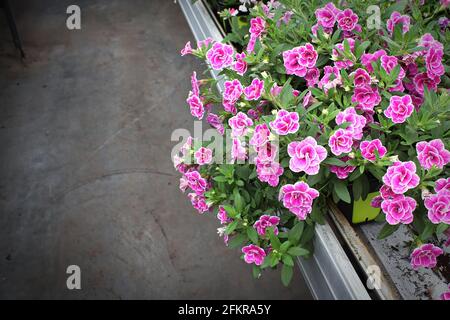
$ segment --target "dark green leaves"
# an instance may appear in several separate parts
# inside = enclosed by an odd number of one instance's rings
[[[386,223],[380,231],[377,238],[381,240],[389,236],[395,232],[399,228],[399,224],[395,225],[391,225],[387,223]]]
[[[351,203],[351,199],[350,194],[348,190],[347,186],[345,182],[340,180],[334,180],[333,183],[334,187],[334,191],[339,198],[341,200],[347,203]]]

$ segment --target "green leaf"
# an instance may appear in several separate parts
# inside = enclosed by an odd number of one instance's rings
[[[289,241],[285,241],[285,243],[284,241],[280,247],[280,251],[284,253],[285,252],[286,252],[291,245],[291,242]]]
[[[244,202],[240,194],[238,189],[236,187],[233,192],[234,200],[234,204],[238,212],[241,212],[244,208]]]
[[[442,234],[445,231],[450,227],[450,225],[444,223],[440,223],[437,227],[436,229],[436,233],[438,234]]]
[[[228,235],[232,233],[236,228],[239,222],[238,220],[235,220],[232,222],[226,227],[225,232]]]
[[[429,222],[426,222],[425,227],[423,231],[420,235],[420,239],[425,242],[429,238],[432,236],[435,230],[435,225]]]
[[[347,203],[351,203],[351,197],[346,184],[342,181],[338,180],[335,180],[333,184],[334,184],[335,189],[334,189],[336,193],[339,198],[340,199]]]
[[[352,186],[353,196],[355,201],[359,200],[361,198],[362,192],[362,184],[361,179],[357,179],[353,182]]]
[[[309,254],[309,251],[306,249],[299,247],[293,247],[289,249],[287,253],[290,255],[295,256],[305,256]]]
[[[304,225],[305,225],[304,221],[298,221],[294,226],[289,232],[288,234],[288,238],[291,243],[298,243],[302,235],[304,229]]]
[[[232,206],[228,205],[222,205],[222,206],[230,217],[234,218],[237,214],[236,210]]]
[[[281,244],[280,240],[278,238],[274,233],[272,226],[271,228],[265,229],[269,232],[269,236],[270,242],[273,248],[277,250],[280,248]]]
[[[218,182],[226,182],[228,179],[224,176],[217,176],[212,179]]]
[[[281,272],[281,280],[284,286],[288,286],[290,283],[292,279],[293,275],[293,267],[285,264],[284,263]]]
[[[258,235],[256,231],[253,227],[248,227],[247,230],[247,235],[250,240],[255,244],[258,244]]]
[[[340,166],[338,167],[343,167],[347,166],[347,163],[337,158],[333,158],[329,157],[330,158],[327,158],[322,162],[330,165]]]
[[[228,246],[231,248],[236,248],[242,245],[247,238],[246,235],[242,234],[239,234],[235,236],[229,241]]]
[[[387,223],[386,223],[380,231],[377,237],[380,240],[385,238],[389,236],[394,233],[398,229],[400,225],[399,224],[395,225],[391,225]]]
[[[252,272],[253,277],[254,279],[258,279],[259,278],[261,274],[261,270],[259,266],[253,265]]]
[[[294,262],[291,256],[289,255],[283,255],[282,258],[283,263],[286,265],[290,266],[294,266]]]

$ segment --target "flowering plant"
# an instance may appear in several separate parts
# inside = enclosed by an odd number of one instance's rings
[[[191,54],[206,61],[211,69],[219,71],[220,79],[197,79],[195,71],[191,80],[192,88],[187,100],[192,115],[199,119],[205,118],[223,139],[208,140],[188,137],[174,158],[175,167],[182,175],[180,186],[182,191],[191,190],[187,195],[200,214],[215,210],[222,226],[219,231],[228,247],[241,247],[243,261],[253,265],[254,276],[259,276],[262,269],[275,267],[281,263],[281,281],[287,285],[292,277],[295,256],[311,256],[315,223],[323,223],[329,201],[349,203],[353,200],[366,199],[370,189],[369,179],[378,181],[381,194],[373,199],[372,205],[381,210],[377,220],[385,222],[379,238],[387,237],[402,226],[411,228],[415,235],[411,248],[411,263],[413,268],[436,266],[436,258],[444,253],[438,246],[438,236],[449,231],[450,215],[450,181],[448,177],[450,121],[447,66],[448,50],[444,46],[450,35],[443,23],[436,24],[433,20],[446,11],[446,0],[440,5],[432,1],[417,1],[385,2],[348,0],[346,8],[339,8],[331,2],[288,0],[257,5],[250,10],[250,26],[244,50],[239,53],[232,46],[207,39],[192,49],[189,42],[181,54]],[[365,10],[372,4],[379,4],[379,22]],[[229,157],[223,161],[223,144]],[[216,84],[222,84],[223,90],[217,91]]]

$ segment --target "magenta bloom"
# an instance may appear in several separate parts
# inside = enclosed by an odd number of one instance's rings
[[[320,76],[320,72],[318,68],[317,67],[313,67],[313,68],[307,70],[305,77],[305,79],[307,82],[307,86],[310,87],[311,87],[317,84],[319,80]]]
[[[446,301],[450,300],[450,285],[449,283],[448,289],[449,290],[441,294],[441,300],[448,300]]]
[[[371,204],[370,205],[374,208],[381,208],[381,203],[383,202],[383,198],[382,197],[378,195],[379,196],[375,196],[371,201]]]
[[[193,170],[184,174],[187,181],[189,187],[197,194],[202,194],[207,190],[208,186],[206,179],[203,178],[198,171]]]
[[[447,189],[443,189],[437,193],[425,198],[423,203],[428,210],[428,217],[432,223],[437,224],[441,223],[450,224],[450,193]]]
[[[384,183],[391,188],[394,193],[399,194],[403,194],[408,190],[417,187],[420,181],[419,177],[416,173],[416,164],[412,161],[403,162],[397,161],[392,165],[388,168],[386,173],[382,179]]]
[[[247,62],[245,61],[246,55],[244,52],[242,53],[237,53],[236,55],[236,59],[232,66],[232,69],[238,73],[239,75],[243,76],[247,70]]]
[[[384,50],[378,50],[372,54],[370,53],[364,53],[361,57],[361,63],[369,73],[373,72],[372,62],[376,62],[380,57],[386,55],[386,51]]]
[[[335,7],[333,3],[332,4],[331,2],[326,4],[323,8],[316,9],[315,13],[317,20],[318,24],[325,28],[333,28],[336,21],[336,17],[340,10]]]
[[[392,190],[389,186],[385,185],[383,185],[380,189],[380,194],[383,200],[388,200],[403,196],[401,195],[403,194],[397,194],[394,192]]]
[[[351,123],[345,130],[352,134],[352,138],[358,140],[362,139],[363,133],[363,129],[366,124],[366,119],[363,115],[358,115],[353,107],[350,107],[338,113],[335,120],[338,125],[340,125],[346,122]]]
[[[231,117],[228,121],[229,126],[232,128],[232,135],[236,137],[245,135],[248,127],[253,125],[253,120],[246,115],[246,114],[242,112],[238,112],[236,116]]]
[[[288,153],[291,158],[289,164],[289,168],[294,172],[299,172],[303,171],[309,175],[314,175],[318,173],[320,168],[320,163],[327,157],[327,153],[326,149],[322,146],[318,145],[316,141],[313,137],[308,137],[301,141],[296,141],[289,143],[287,149]]]
[[[231,157],[233,161],[243,161],[247,159],[247,154],[246,149],[239,139],[240,138],[233,138],[231,152]]]
[[[255,17],[257,18],[252,18],[250,21],[250,32],[254,37],[258,37],[263,33],[265,29],[266,23],[264,19],[260,17]]]
[[[369,86],[361,86],[355,88],[353,96],[351,101],[358,104],[357,108],[366,111],[372,111],[374,107],[378,105],[382,100],[377,88]]]
[[[324,69],[324,74],[321,80],[319,81],[318,86],[319,88],[324,90],[326,94],[327,93],[329,89],[334,88],[338,87],[337,86],[342,84],[341,77],[339,69],[335,66],[333,67],[329,66],[325,66]]]
[[[440,192],[441,190],[445,190],[450,191],[450,178],[439,178],[435,183],[435,192]]]
[[[441,139],[435,139],[429,142],[423,141],[417,143],[416,148],[420,165],[425,169],[429,170],[434,166],[441,169],[448,163],[450,162],[450,152],[446,150],[444,145]]]
[[[274,144],[273,144],[269,142],[259,147],[255,148],[258,154],[258,159],[263,162],[270,161],[274,162],[278,154],[278,147]]]
[[[224,126],[219,116],[213,113],[209,113],[207,117],[207,122],[213,127],[222,135],[224,134]]]
[[[312,68],[315,66],[318,56],[312,44],[307,43],[303,46],[300,46],[283,52],[284,65],[286,69],[286,74],[294,74],[298,76],[303,77],[306,75],[307,69]]]
[[[438,77],[432,77],[430,78],[426,72],[422,72],[424,73],[418,73],[418,74],[414,76],[414,83],[416,91],[421,95],[423,95],[424,91],[424,87],[426,86],[429,91],[435,91],[437,90],[437,86],[440,82],[440,78]]]
[[[220,70],[231,65],[233,61],[233,57],[234,51],[231,45],[224,44],[217,42],[208,50],[206,56],[208,61],[212,67],[212,68],[216,70]]]
[[[203,117],[204,113],[204,107],[200,97],[191,93],[190,94],[186,101],[188,104],[190,108],[191,115],[198,118],[200,121]]]
[[[212,150],[208,148],[202,147],[201,147],[194,153],[195,159],[196,157],[197,164],[202,165],[211,163],[212,159]]]
[[[347,178],[349,175],[349,174],[353,172],[356,168],[355,166],[349,165],[341,167],[341,166],[330,165],[330,172],[335,173],[338,178],[343,180]],[[350,158],[347,156],[343,157],[340,160],[345,162],[349,160]]]
[[[352,74],[354,77],[354,85],[355,87],[368,86],[371,84],[371,78],[367,71],[361,68],[359,68]]]
[[[270,186],[275,187],[279,184],[279,177],[283,174],[284,170],[282,166],[278,162],[262,157],[256,157],[256,164],[257,176],[259,180],[263,182],[267,182]]]
[[[442,63],[443,53],[443,49],[433,46],[431,47],[430,47],[426,55],[425,59],[426,63],[427,73],[430,78],[439,77],[441,76],[446,72]]]
[[[299,128],[299,117],[297,112],[289,112],[285,110],[280,110],[277,114],[276,119],[269,123],[271,128],[279,135],[285,135],[297,132]]]
[[[242,253],[244,253],[244,261],[249,264],[255,263],[256,266],[262,265],[266,256],[266,254],[264,250],[258,246],[254,245],[255,244],[251,244],[242,248]]]
[[[221,206],[219,206],[219,211],[218,209],[217,217],[219,220],[221,224],[225,224],[231,222],[232,220],[233,219],[229,218],[227,213],[225,209]]]
[[[382,144],[380,140],[378,139],[373,139],[375,140],[361,142],[360,147],[361,153],[364,158],[372,162],[376,160],[376,155],[375,150],[377,151],[380,159],[386,154],[387,150]]]
[[[351,152],[353,143],[352,132],[348,131],[344,129],[339,129],[331,136],[330,136],[328,144],[331,148],[331,152],[335,155],[340,155],[343,153],[347,153]]]
[[[267,125],[268,124],[263,123],[256,126],[252,137],[249,143],[253,146],[257,148],[262,146],[269,142],[270,131]]]
[[[407,118],[411,115],[414,109],[414,106],[410,95],[406,95],[401,97],[399,96],[392,96],[390,99],[390,103],[388,107],[384,112],[384,115],[389,118],[395,123],[401,123],[405,122]]]
[[[284,206],[297,216],[299,220],[305,220],[307,216],[312,210],[313,200],[319,196],[319,192],[315,189],[309,187],[307,183],[301,181],[294,184],[288,184],[281,187],[279,197],[280,201],[282,201]]]
[[[358,17],[356,14],[355,15],[351,9],[345,9],[345,10],[338,13],[336,19],[337,17],[338,26],[344,31],[352,31],[356,26],[358,22]]]
[[[410,224],[413,220],[413,212],[416,208],[417,204],[413,198],[404,196],[402,196],[387,200],[383,200],[381,204],[381,208],[386,215],[386,221],[391,225],[396,225],[400,223],[405,224]]]
[[[279,216],[262,215],[253,225],[259,235],[264,236],[266,232],[266,228],[273,227],[274,233],[276,235],[278,235],[278,230],[277,226],[280,220]]]
[[[184,55],[190,54],[192,53],[192,49],[190,41],[188,41],[185,45],[185,46],[181,51],[181,56],[186,56]]]
[[[247,87],[244,89],[244,93],[246,100],[258,100],[261,96],[262,92],[264,88],[264,81],[263,81],[256,78],[252,80],[251,85]]]
[[[387,22],[387,29],[390,34],[392,34],[396,25],[398,24],[402,24],[402,32],[405,33],[409,31],[410,23],[410,17],[407,15],[402,15],[398,12],[394,11],[391,15]]]
[[[195,95],[199,96],[200,92],[199,85],[199,83],[196,76],[196,72],[194,70],[192,76],[191,74],[191,79],[192,91],[193,95]]]
[[[198,212],[202,214],[202,213],[206,212],[211,208],[207,205],[205,197],[203,195],[199,195],[195,193],[190,193],[189,192],[188,197],[190,200],[192,205]]]
[[[411,255],[411,266],[416,270],[421,267],[428,268],[434,268],[437,263],[437,257],[443,254],[443,250],[440,248],[430,243],[427,243],[415,249],[414,250]]]
[[[223,99],[224,101],[228,101],[234,103],[239,99],[243,92],[243,88],[242,85],[239,80],[235,79],[231,81],[225,81],[224,84]]]

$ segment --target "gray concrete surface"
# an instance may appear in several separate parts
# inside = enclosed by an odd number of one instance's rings
[[[37,1],[17,0],[14,5],[27,59],[21,62],[13,46],[4,15],[0,13],[0,298],[129,299],[199,298],[250,299],[302,299],[310,297],[298,271],[290,288],[284,288],[279,281],[279,272],[267,272],[261,280],[253,280],[250,267],[240,260],[238,250],[227,249],[215,232],[219,222],[211,215],[198,215],[178,189],[179,176],[174,172],[170,158],[172,130],[182,127],[192,129],[192,119],[184,102],[190,86],[189,76],[193,70],[202,70],[202,66],[191,57],[182,58],[177,54],[186,41],[193,38],[178,5],[169,0]],[[79,4],[82,11],[82,30],[70,31],[65,28],[66,9],[69,4]],[[80,265],[82,274],[81,290],[69,291],[66,287],[66,267],[72,264]]]

